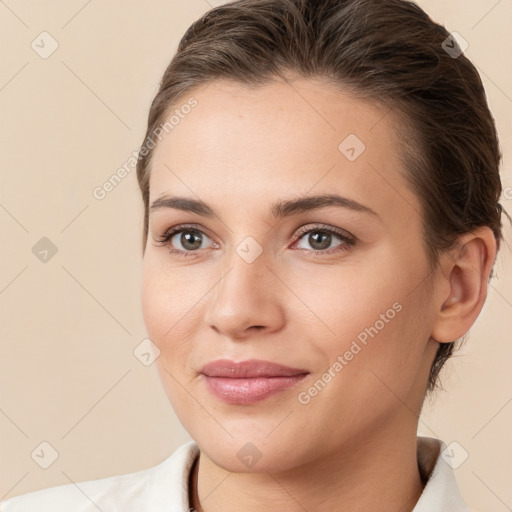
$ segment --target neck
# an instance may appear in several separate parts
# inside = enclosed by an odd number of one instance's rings
[[[300,512],[307,510],[340,510],[340,503],[344,512],[364,512],[378,510],[382,512],[411,512],[419,498],[424,486],[418,469],[416,428],[397,430],[396,424],[391,428],[383,428],[369,438],[367,433],[352,439],[330,454],[284,472],[244,473],[231,473],[216,465],[202,452],[191,473],[190,498],[191,506],[198,512],[226,512],[258,510]]]

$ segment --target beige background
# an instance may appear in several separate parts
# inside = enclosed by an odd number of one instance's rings
[[[164,70],[187,26],[217,2],[202,0],[131,1],[81,0],[52,1],[0,0],[0,112],[1,167],[0,216],[2,243],[0,247],[0,499],[45,487],[135,471],[157,464],[189,438],[174,414],[161,387],[155,366],[144,366],[132,353],[146,335],[139,305],[142,209],[134,170],[101,201],[91,193],[126,162],[142,141],[148,109]],[[464,497],[474,508],[499,512],[512,509],[511,460],[512,387],[510,330],[512,313],[512,260],[510,247],[504,246],[496,267],[498,278],[492,281],[488,302],[461,354],[449,364],[443,375],[447,393],[439,393],[434,404],[428,404],[420,422],[420,433],[441,437],[447,444],[456,441],[455,456],[470,455],[455,471]],[[425,0],[420,3],[434,19],[463,35],[470,45],[466,53],[480,69],[500,133],[504,155],[503,182],[506,189],[503,205],[512,212],[512,75],[510,66],[512,1]],[[34,255],[31,248],[43,237],[48,237],[58,250],[45,264]],[[53,445],[59,456],[47,470],[36,464],[43,440]],[[31,47],[32,40],[40,52],[51,48],[49,36],[37,37],[45,30],[58,42],[58,49],[44,60]],[[506,235],[510,242],[511,229],[507,226]]]

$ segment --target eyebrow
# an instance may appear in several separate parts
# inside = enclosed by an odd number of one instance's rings
[[[281,218],[303,212],[312,211],[331,206],[336,206],[373,215],[379,217],[379,216],[373,209],[354,200],[334,194],[324,194],[320,195],[311,196],[275,202],[271,207],[270,212],[274,218]],[[172,197],[164,195],[153,202],[150,208],[152,212],[164,208],[176,209],[197,214],[208,217],[217,216],[216,212],[208,205],[204,202],[196,199],[181,197]]]

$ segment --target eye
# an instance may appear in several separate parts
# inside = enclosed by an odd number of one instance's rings
[[[299,230],[296,241],[294,244],[297,248],[311,253],[317,255],[346,251],[355,244],[356,240],[353,236],[342,230],[321,225],[317,226],[306,226]],[[154,238],[158,245],[169,246],[169,252],[185,257],[198,255],[199,251],[208,247],[208,241],[214,247],[218,247],[217,243],[212,241],[203,231],[195,226],[178,225],[169,229],[160,237]]]
[[[190,256],[194,252],[207,247],[207,241],[212,242],[210,238],[201,230],[195,227],[189,226],[175,226],[166,231],[163,235],[155,239],[159,245],[170,245],[170,252],[186,256]]]
[[[299,238],[295,245],[300,249],[310,251],[317,253],[328,253],[341,251],[345,251],[355,244],[355,238],[348,233],[331,227],[320,226],[306,227],[300,230],[298,234]]]

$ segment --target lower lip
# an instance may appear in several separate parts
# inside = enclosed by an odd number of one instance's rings
[[[234,378],[210,377],[203,374],[207,387],[212,394],[222,401],[231,404],[252,404],[292,387],[304,378],[307,374],[283,377]]]

